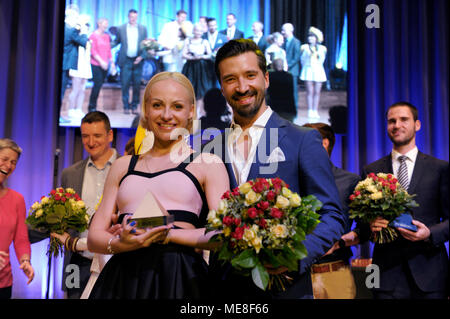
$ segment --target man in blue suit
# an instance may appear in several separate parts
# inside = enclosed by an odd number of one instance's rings
[[[228,41],[227,36],[217,31],[217,21],[216,19],[212,17],[213,18],[208,18],[207,21],[208,31],[204,34],[203,34],[202,38],[208,40],[209,43],[212,51],[213,60],[217,53],[218,49]]]
[[[223,151],[222,157],[227,168],[232,188],[257,177],[266,178],[279,177],[289,184],[292,191],[297,192],[302,196],[313,194],[324,204],[320,211],[321,221],[312,234],[308,235],[304,243],[309,255],[299,262],[298,271],[285,273],[294,279],[286,290],[281,292],[269,291],[265,292],[256,287],[249,278],[234,274],[230,265],[221,266],[214,254],[210,261],[212,277],[216,292],[224,294],[220,297],[235,296],[242,298],[312,298],[310,267],[316,260],[330,249],[343,233],[345,220],[340,204],[339,195],[331,169],[331,163],[322,145],[321,135],[314,129],[298,127],[278,116],[265,102],[265,91],[269,85],[269,76],[264,55],[255,43],[247,38],[227,42],[218,52],[215,63],[215,70],[221,86],[222,93],[234,111],[232,127],[225,134],[218,137],[206,147],[216,152]],[[283,268],[269,269],[273,273],[283,273],[288,270]]]
[[[286,52],[286,58],[288,65],[288,72],[292,73],[293,79],[294,93],[294,99],[296,107],[298,108],[298,80],[300,72],[300,49],[301,43],[299,39],[294,36],[294,26],[290,23],[283,24],[281,33],[282,33],[285,39],[283,47]]]

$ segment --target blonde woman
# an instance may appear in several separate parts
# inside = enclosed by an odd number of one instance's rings
[[[114,299],[118,298],[139,299],[160,299],[201,298],[209,295],[206,273],[207,265],[202,256],[193,247],[206,247],[208,238],[203,236],[205,220],[209,208],[216,209],[222,194],[229,188],[227,171],[222,161],[214,155],[194,152],[185,141],[185,135],[191,133],[195,114],[195,95],[191,83],[183,74],[174,72],[163,72],[155,75],[146,86],[140,125],[153,136],[153,142],[143,155],[123,156],[115,161],[106,180],[102,203],[94,217],[89,231],[88,244],[89,250],[99,253],[113,253],[112,257],[103,269],[90,295],[92,299]],[[128,223],[129,215],[134,213],[144,198],[150,192],[158,200],[167,212],[174,216],[173,230],[167,225],[144,230],[136,228],[134,222]],[[112,236],[107,230],[116,205],[119,211],[119,220],[123,216],[122,229],[119,237]]]

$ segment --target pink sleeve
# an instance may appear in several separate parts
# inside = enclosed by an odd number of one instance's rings
[[[89,38],[91,41],[91,56],[92,58],[97,55],[99,54],[98,41],[98,39],[94,31],[94,33],[91,34]]]
[[[24,254],[28,254],[31,258],[31,251],[29,239],[28,234],[28,230],[27,226],[25,222],[26,214],[25,202],[22,196],[17,198],[16,207],[16,211],[18,215],[17,218],[17,223],[13,241],[14,241],[14,246],[17,258],[20,263],[20,259]]]

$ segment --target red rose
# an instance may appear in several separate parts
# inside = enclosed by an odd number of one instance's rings
[[[373,173],[369,173],[368,176],[368,177],[372,178],[377,176]]]
[[[230,191],[228,190],[222,195],[221,199],[230,199]]]
[[[66,202],[67,199],[65,197],[61,197],[61,201],[64,202]]]
[[[396,189],[396,185],[394,184],[390,184],[389,187],[392,191],[395,191]]]
[[[253,219],[254,219],[258,216],[258,212],[256,208],[252,207],[248,209],[247,212],[248,216]]]
[[[223,224],[227,226],[231,226],[233,223],[233,217],[229,216],[224,216],[223,220]]]
[[[82,200],[81,199],[78,194],[73,195],[75,196],[76,201]]]
[[[275,199],[276,195],[277,194],[273,191],[271,190],[267,193],[266,198],[267,196],[267,200],[272,201]]]
[[[234,238],[239,240],[242,239],[244,232],[245,228],[243,227],[237,227],[234,232],[231,233],[231,236]]]
[[[283,216],[283,212],[277,208],[275,207],[274,206],[271,210],[270,215],[275,218],[281,218]]]
[[[262,217],[259,221],[259,226],[263,228],[266,228],[267,227],[267,223],[265,219],[263,218]]]
[[[241,219],[239,218],[235,218],[234,220],[234,224],[237,226],[239,226],[241,222]]]
[[[265,201],[262,201],[258,203],[257,206],[259,208],[264,211],[265,210],[269,208],[269,202]]]
[[[64,195],[68,198],[71,198],[72,196],[72,194],[71,193],[67,193]]]
[[[360,194],[360,191],[355,191],[354,195],[357,196],[361,195]]]
[[[256,184],[252,186],[252,190],[257,193],[262,193],[264,189],[263,190],[263,186],[259,183]]]
[[[393,175],[392,174],[388,174],[387,176],[388,180],[392,179],[393,177]]]
[[[57,201],[61,200],[61,196],[59,194],[55,194],[54,197],[55,200]]]
[[[353,194],[349,196],[349,198],[352,202],[355,198],[355,195]]]
[[[239,196],[240,194],[239,189],[237,186],[234,190],[233,188],[232,195],[236,196]]]
[[[50,194],[53,195],[57,194],[56,193],[56,190],[52,189],[54,190],[51,190]]]
[[[399,181],[395,178],[393,178],[392,181],[393,184],[395,184]]]

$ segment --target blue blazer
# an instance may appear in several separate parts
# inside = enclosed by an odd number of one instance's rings
[[[63,59],[63,65],[62,70],[67,70],[71,69],[78,70],[78,47],[81,46],[85,47],[88,40],[86,33],[81,35],[79,30],[73,27],[69,27],[69,25],[65,23],[64,34]]]
[[[214,47],[210,47],[213,52],[217,52],[220,48],[222,46],[227,42],[228,42],[227,36],[223,34],[219,32],[218,32],[216,40]],[[207,40],[208,42],[208,34],[209,33],[205,32],[202,37],[202,38]]]
[[[267,123],[266,127],[257,147],[255,159],[250,169],[248,180],[258,178],[271,178],[278,177],[288,183],[292,191],[297,192],[302,196],[313,194],[322,202],[323,206],[319,212],[321,221],[313,233],[307,236],[304,243],[309,255],[299,262],[299,271],[289,275],[294,278],[294,282],[286,291],[273,294],[269,292],[265,293],[257,288],[253,289],[254,285],[251,281],[244,286],[251,286],[250,290],[242,289],[243,297],[259,295],[263,297],[271,296],[277,298],[312,298],[312,290],[309,267],[319,259],[344,234],[345,216],[341,209],[339,194],[334,179],[328,155],[322,145],[322,139],[317,130],[309,128],[299,127],[280,117],[274,112]],[[231,188],[238,187],[229,157],[226,145],[227,136],[220,135],[207,147],[212,151],[221,149],[223,155],[222,157],[229,175]],[[237,283],[247,279],[240,276],[234,277],[229,269],[224,268],[218,269],[212,264],[212,272],[220,278],[218,284],[233,287],[233,283]],[[268,158],[278,146],[284,154],[286,160],[275,163],[267,163]],[[236,288],[232,294],[236,296]],[[215,262],[213,257],[211,264]],[[244,285],[240,284],[239,289]]]

